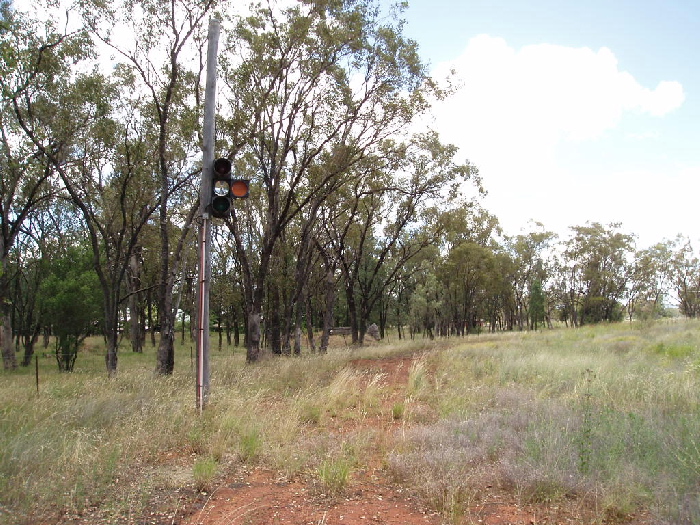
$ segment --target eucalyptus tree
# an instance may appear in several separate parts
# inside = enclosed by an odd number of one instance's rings
[[[473,199],[461,201],[457,206],[445,211],[441,217],[444,232],[440,238],[438,245],[442,253],[446,254],[455,247],[463,243],[474,243],[484,246],[488,246],[494,243],[496,238],[503,234],[498,219],[482,207],[477,199]],[[481,195],[485,194],[476,167],[471,165],[470,169],[475,175],[474,180]]]
[[[696,318],[700,316],[700,258],[694,249],[690,240],[679,236],[675,241],[676,248],[674,252],[672,264],[673,266],[673,285],[681,314],[690,318]]]
[[[436,326],[440,321],[442,306],[441,296],[439,292],[436,276],[430,264],[424,261],[418,282],[410,297],[409,302],[408,315],[410,335],[413,340],[416,333],[422,332],[424,336],[434,340]]]
[[[105,320],[104,325],[107,342],[106,366],[109,375],[116,373],[118,360],[119,318],[120,307],[124,298],[124,284],[140,242],[139,235],[156,208],[150,197],[150,192],[155,186],[155,180],[148,166],[146,150],[147,140],[131,122],[117,123],[103,114],[85,117],[95,119],[95,126],[83,135],[67,138],[63,148],[79,147],[83,153],[78,157],[64,156],[65,160],[55,158],[55,167],[71,200],[80,211],[87,229],[93,253],[93,264],[98,276],[104,299]],[[98,129],[105,125],[109,126],[108,130]],[[96,86],[92,86],[94,93],[99,91]]]
[[[623,297],[628,283],[634,250],[634,236],[619,231],[620,224],[614,223],[606,226],[595,222],[580,226],[571,227],[572,235],[565,243],[564,255],[564,264],[575,280],[574,285],[569,288],[569,293],[579,295],[581,300],[577,319],[580,324],[619,320],[620,314],[620,301]]]
[[[141,230],[156,207],[151,198],[154,178],[148,164],[150,139],[141,127],[129,99],[118,96],[121,84],[82,64],[93,56],[91,42],[85,32],[63,35],[49,34],[45,44],[29,42],[30,46],[45,50],[39,62],[42,66],[20,92],[13,95],[11,102],[15,120],[42,158],[47,160],[51,172],[58,176],[65,191],[82,216],[93,253],[93,263],[103,295],[104,329],[107,342],[106,365],[109,376],[117,372],[117,353],[122,285]]]
[[[315,199],[301,211],[282,233],[280,240],[275,250],[270,274],[267,313],[270,345],[273,351],[297,355],[301,353],[301,336],[305,315],[308,325],[313,313],[309,309],[309,290],[315,268],[319,265],[322,258],[314,242],[317,234],[320,199]],[[309,343],[313,344],[313,335],[311,331]]]
[[[53,120],[56,116],[57,90],[61,89],[61,78],[67,74],[70,62],[85,57],[84,41],[79,35],[59,34],[52,28],[10,9],[7,3],[1,2],[0,9],[2,24],[0,31],[0,291],[0,315],[2,319],[2,351],[4,369],[11,369],[17,366],[12,340],[13,333],[10,297],[10,274],[8,270],[8,258],[31,212],[53,196],[55,187],[51,159],[47,152],[56,155],[59,147],[52,134],[38,129],[34,134],[33,122],[38,119]]]
[[[319,263],[321,276],[319,280],[319,287],[322,292],[321,306],[322,330],[319,345],[319,352],[326,353],[328,348],[330,332],[333,326],[334,310],[337,294],[338,279],[337,272],[338,263],[333,252],[329,238],[319,235],[314,237],[314,246],[320,257]],[[320,212],[322,225],[332,220],[336,217],[329,217],[325,215],[326,211],[329,207],[325,206]]]
[[[455,163],[456,147],[442,144],[434,132],[416,135],[409,141],[399,147],[393,143],[384,152],[384,158],[392,160],[387,168],[378,169],[371,162],[369,175],[357,179],[363,183],[355,185],[355,193],[344,199],[348,210],[338,223],[325,225],[332,241],[344,278],[344,289],[350,316],[353,343],[362,343],[364,334],[369,318],[375,307],[399,279],[404,276],[403,269],[408,262],[429,246],[437,244],[443,230],[441,217],[456,201],[461,186],[476,175],[472,165]]]
[[[240,265],[235,256],[235,247],[229,243],[224,230],[214,230],[217,235],[213,236],[212,264],[211,277],[211,288],[210,311],[217,328],[219,349],[223,346],[223,335],[226,334],[227,344],[232,344],[231,335],[233,331],[233,344],[239,347],[244,308],[243,301],[243,289],[240,277]]]
[[[384,210],[373,257],[361,259],[361,270],[357,275],[357,284],[360,300],[359,332],[361,342],[369,316],[375,306],[397,281],[405,277],[404,269],[409,261],[428,248],[437,245],[444,231],[443,216],[448,215],[450,210],[461,205],[461,197],[467,184],[473,184],[482,192],[477,168],[467,162],[459,165],[455,160],[457,149],[452,145],[442,144],[435,132],[413,136],[406,149],[400,149],[403,153],[400,174],[393,178],[391,187],[384,194]]]
[[[23,348],[22,366],[28,366],[34,354],[34,349],[41,333],[42,321],[37,304],[39,294],[38,290],[46,274],[49,257],[44,258],[34,243],[33,238],[28,235],[22,235],[15,244],[10,256],[9,264],[3,268],[3,273],[7,273],[11,283],[12,327],[17,341],[16,346]]]
[[[463,242],[451,249],[438,269],[438,279],[440,283],[443,300],[443,306],[451,332],[460,335],[465,335],[479,326],[480,322],[486,315],[488,311],[486,299],[489,293],[488,289],[489,285],[493,281],[492,274],[495,268],[495,253],[491,246],[486,246],[473,242]]]
[[[114,54],[124,81],[120,97],[131,100],[133,109],[140,117],[140,125],[147,131],[151,174],[156,176],[157,188],[152,198],[157,201],[160,244],[160,271],[158,291],[158,310],[160,334],[156,368],[158,373],[169,374],[174,370],[175,287],[182,270],[184,249],[192,238],[191,228],[198,206],[196,189],[191,185],[193,177],[199,173],[197,160],[200,156],[199,112],[201,105],[201,81],[206,30],[203,23],[217,5],[215,0],[192,2],[180,0],[164,3],[157,0],[137,1],[131,0],[93,1],[82,2],[83,17],[92,37],[108,47]]]
[[[546,302],[546,298],[541,281],[539,279],[535,279],[530,286],[530,293],[528,298],[529,304],[529,328],[533,330],[538,330],[539,324],[547,321]]]
[[[443,333],[462,336],[475,327],[481,316],[477,311],[478,291],[489,277],[486,273],[480,276],[485,281],[477,286],[472,270],[476,268],[482,263],[477,263],[478,254],[494,254],[495,240],[501,231],[497,218],[482,208],[476,199],[460,201],[458,205],[443,212],[440,217],[443,233],[436,241],[440,252],[440,257],[434,265],[440,287],[440,294],[442,298],[442,318]],[[477,189],[483,192],[477,177]]]
[[[673,261],[676,245],[674,241],[666,240],[636,253],[631,271],[630,281],[627,290],[627,299],[626,303],[627,311],[630,320],[635,316],[643,318],[649,318],[659,315],[670,292],[673,284]]]
[[[575,327],[579,326],[579,315],[581,300],[583,294],[582,273],[576,261],[568,258],[563,253],[554,256],[552,275],[552,282],[549,289],[550,293],[546,302],[546,309],[552,314],[569,326]]]
[[[260,6],[253,9],[250,16],[239,20],[227,43],[223,63],[224,75],[231,92],[225,96],[224,107],[231,115],[219,125],[221,143],[229,149],[229,157],[239,160],[237,167],[254,176],[254,182],[260,184],[264,208],[255,223],[260,232],[259,257],[247,257],[238,211],[234,210],[231,225],[242,264],[249,331],[248,361],[256,361],[260,355],[259,320],[268,287],[268,277],[276,247],[290,223],[304,208],[320,204],[347,181],[354,165],[377,150],[379,145],[405,128],[427,105],[427,95],[434,90],[418,57],[415,43],[402,37],[400,23],[389,17],[383,17],[373,1],[332,0],[325,2],[298,2],[288,7]]]
[[[552,232],[546,231],[542,223],[532,223],[532,231],[514,236],[506,239],[505,246],[515,265],[515,271],[512,276],[512,286],[514,295],[518,328],[522,330],[533,323],[528,322],[530,317],[529,306],[532,287],[535,282],[539,283],[538,293],[543,293],[543,286],[547,282],[551,258],[550,251],[557,236]]]
[[[54,259],[66,253],[68,247],[79,244],[85,244],[86,232],[80,216],[70,202],[63,198],[58,198],[44,204],[33,211],[31,219],[25,223],[21,233],[12,249],[9,276],[12,283],[12,318],[18,346],[22,346],[24,351],[22,366],[29,366],[34,352],[34,348],[42,331],[45,336],[45,347],[48,347],[48,335],[51,331],[51,326],[40,308],[40,288],[50,272]]]

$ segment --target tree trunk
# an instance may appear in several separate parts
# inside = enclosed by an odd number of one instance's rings
[[[35,345],[39,338],[41,328],[40,324],[37,323],[31,333],[26,333],[23,339],[24,354],[22,365],[26,367],[30,365],[32,358],[34,354],[34,349]]]
[[[247,362],[255,362],[259,360],[261,356],[260,338],[261,334],[260,327],[260,313],[259,312],[251,312],[248,316],[248,337],[247,354],[246,358]]]
[[[147,299],[146,297],[147,305],[147,322],[149,329],[150,336],[151,342],[151,346],[156,347],[156,339],[155,335],[156,329],[153,317],[153,304],[152,289],[149,287],[147,291]]]
[[[230,347],[232,343],[231,333],[233,332],[233,345],[236,347],[240,346],[240,334],[238,318],[235,308],[231,308],[231,315],[227,317],[227,342]]]
[[[198,204],[191,207],[185,220],[181,227],[181,232],[176,246],[171,255],[168,246],[170,246],[168,230],[168,222],[161,210],[161,242],[164,247],[161,252],[163,259],[161,273],[161,284],[159,288],[159,311],[161,334],[157,354],[156,372],[162,375],[171,375],[174,370],[174,350],[176,315],[181,295],[177,296],[177,302],[175,302],[175,287],[176,277],[180,272],[180,266],[182,262],[182,256],[187,238],[190,233],[190,227],[199,208]],[[182,277],[184,278],[186,265],[182,264]],[[160,206],[165,207],[164,202]]]
[[[158,374],[165,375],[169,375],[173,373],[174,369],[174,341],[175,337],[174,328],[174,316],[172,311],[172,296],[170,293],[161,303],[165,309],[161,315],[161,330],[157,353],[157,366],[156,370]]]
[[[173,373],[174,369],[174,351],[175,329],[175,313],[173,307],[173,289],[174,279],[171,272],[167,271],[163,276],[164,282],[160,285],[159,298],[160,338],[158,345],[157,356],[156,373],[163,375],[169,375]],[[162,264],[165,270],[169,270],[169,265],[167,261]]]
[[[12,307],[9,296],[10,284],[7,276],[8,260],[8,256],[5,252],[5,242],[0,238],[0,254],[2,254],[2,261],[0,261],[0,318],[2,321],[2,327],[0,327],[0,343],[2,347],[3,364],[4,370],[13,370],[17,368],[17,362],[15,350],[12,339],[12,320],[11,313]]]
[[[311,293],[307,293],[306,296],[305,308],[306,312],[306,320],[307,338],[310,350],[312,353],[316,353],[316,346],[314,336],[314,319]]]
[[[116,304],[107,304],[105,308],[106,312],[105,319],[105,336],[107,343],[107,349],[105,359],[107,371],[110,378],[114,377],[117,373],[118,361],[118,308]]]
[[[140,269],[138,251],[137,247],[131,256],[129,265],[130,277],[128,281],[130,286],[129,307],[129,314],[130,336],[132,347],[132,351],[136,353],[143,353],[141,326],[140,320],[141,318],[141,307],[139,290],[141,286]]]
[[[353,287],[351,283],[349,286],[346,286],[346,298],[352,341],[352,345],[356,345],[360,342],[357,310]]]
[[[269,336],[269,346],[272,353],[278,355],[282,354],[281,318],[280,313],[280,298],[279,289],[276,283],[270,283],[269,302],[267,314],[268,323],[266,323],[266,335]]]
[[[325,307],[323,313],[323,327],[320,344],[320,353],[326,353],[328,349],[330,331],[333,326],[333,318],[335,299],[335,285],[334,270],[330,266],[327,270],[325,284]]]
[[[379,334],[381,339],[385,339],[385,332],[388,314],[388,305],[386,305],[384,301],[380,301],[380,305],[379,328]]]
[[[303,311],[300,305],[297,303],[295,310],[294,337],[294,343],[293,350],[295,355],[301,355],[301,343],[302,325],[303,317],[302,315]]]
[[[10,305],[4,300],[0,309],[2,312],[2,320],[3,324],[1,328],[2,342],[3,365],[5,370],[13,370],[17,368],[17,362],[15,349],[13,344],[12,333]],[[2,296],[0,296],[0,300],[3,300]]]

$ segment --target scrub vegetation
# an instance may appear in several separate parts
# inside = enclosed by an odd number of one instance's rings
[[[170,376],[154,375],[152,348],[142,354],[127,352],[120,354],[121,374],[105,380],[103,346],[90,338],[72,374],[58,373],[51,358],[39,358],[39,388],[31,367],[2,374],[0,394],[5,401],[0,410],[0,523],[51,523],[97,511],[105,523],[129,515],[133,521],[159,507],[173,513],[202,491],[209,491],[227,479],[257,464],[316,487],[318,494],[333,497],[344,493],[356,472],[377,456],[396,483],[415,493],[452,523],[473,523],[475,505],[484,499],[487,486],[509,493],[518,503],[554,506],[572,500],[589,510],[597,521],[626,522],[633,513],[648,512],[656,523],[697,523],[700,519],[700,409],[700,323],[684,320],[613,324],[536,332],[510,332],[448,339],[383,342],[364,348],[332,347],[329,353],[267,359],[247,365],[242,349],[227,348],[212,355],[212,399],[202,415],[194,409],[194,370],[183,367]],[[359,359],[369,362],[412,355],[406,381],[398,389],[381,382],[382,372],[352,366]],[[383,436],[369,423],[377,417],[392,423],[394,430]],[[191,349],[179,347],[181,363]]]

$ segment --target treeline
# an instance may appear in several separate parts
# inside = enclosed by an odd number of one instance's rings
[[[66,13],[46,6],[30,15],[5,2],[0,5],[0,88],[2,94],[0,160],[0,307],[4,369],[28,363],[39,340],[54,336],[59,367],[70,371],[82,339],[100,332],[107,342],[106,365],[109,375],[117,372],[119,342],[126,336],[137,353],[149,338],[157,350],[156,370],[163,375],[173,372],[175,337],[189,337],[195,305],[203,92],[208,18],[221,18],[224,40],[220,45],[216,156],[231,158],[236,176],[252,180],[250,198],[236,202],[230,218],[215,222],[212,269],[211,322],[218,336],[246,346],[248,361],[256,361],[265,349],[275,353],[300,353],[303,346],[325,352],[331,327],[348,325],[353,343],[362,343],[367,326],[376,322],[381,334],[392,325],[402,337],[464,335],[474,330],[535,329],[561,319],[571,325],[659,314],[669,296],[677,300],[684,315],[697,316],[698,262],[688,242],[680,238],[637,253],[632,235],[621,233],[618,225],[589,224],[573,228],[570,239],[560,240],[539,225],[516,237],[503,236],[496,219],[478,204],[483,191],[478,170],[429,129],[415,131],[429,113],[431,102],[450,93],[428,76],[415,44],[401,35],[400,11],[382,12],[373,1],[332,0],[252,7],[243,14],[229,1],[84,1]]]

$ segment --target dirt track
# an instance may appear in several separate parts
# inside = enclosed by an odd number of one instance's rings
[[[271,471],[259,467],[245,472],[237,479],[229,480],[199,502],[195,508],[189,508],[189,517],[180,523],[184,525],[270,525],[275,524],[308,525],[338,524],[353,525],[376,524],[399,525],[440,525],[444,523],[478,523],[489,525],[592,523],[595,517],[592,509],[587,509],[582,502],[565,501],[557,505],[519,505],[516,495],[488,485],[483,487],[483,497],[464,512],[464,516],[450,520],[429,508],[409,489],[400,487],[393,482],[384,468],[383,459],[378,451],[373,457],[364,458],[364,467],[353,471],[348,485],[341,495],[331,496],[319,493],[318,489],[303,480],[284,480]],[[369,376],[380,374],[388,395],[383,400],[382,417],[367,418],[360,421],[338,422],[332,431],[343,432],[357,431],[357,425],[373,429],[381,439],[392,440],[405,421],[395,421],[390,417],[392,404],[404,395],[409,373],[414,357],[390,358],[354,361],[352,365]],[[640,525],[652,523],[644,516],[617,517],[614,522]]]

